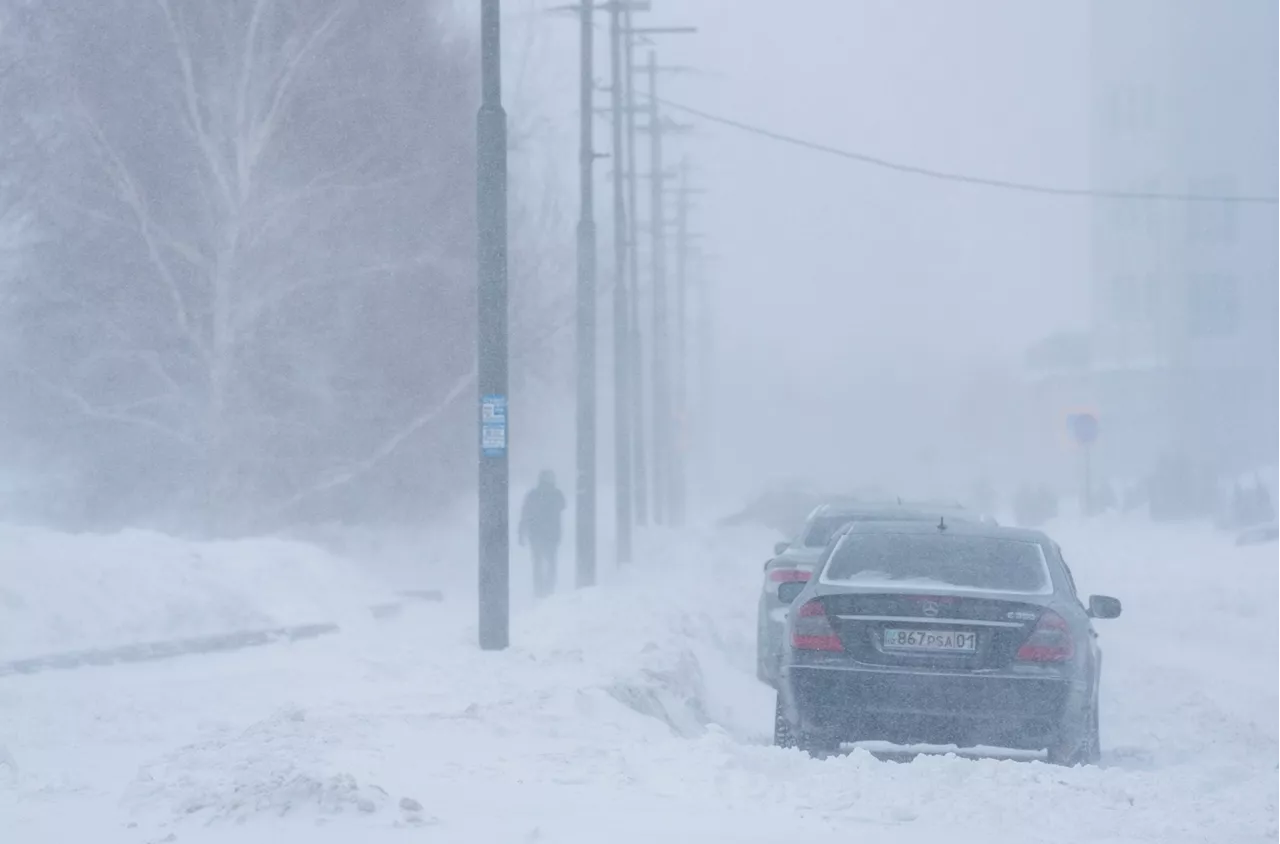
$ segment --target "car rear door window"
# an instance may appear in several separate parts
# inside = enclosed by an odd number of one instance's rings
[[[950,587],[1028,594],[1051,594],[1053,589],[1044,554],[1038,543],[1009,538],[967,535],[884,532],[880,533],[848,534],[833,552],[822,578],[830,582],[916,588]]]

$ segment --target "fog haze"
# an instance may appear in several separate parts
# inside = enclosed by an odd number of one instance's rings
[[[699,274],[713,286],[716,381],[705,405],[692,395],[720,471],[716,485],[750,486],[778,476],[810,476],[835,485],[873,480],[922,487],[938,483],[936,452],[962,447],[965,439],[1009,435],[1006,413],[953,425],[955,404],[976,393],[972,381],[1017,377],[1027,345],[1058,330],[1083,327],[1088,314],[1088,202],[1000,192],[885,171],[784,144],[672,111],[675,120],[697,124],[696,134],[674,140],[669,156],[689,155],[700,194],[692,216],[709,258]],[[803,15],[780,15],[768,4],[697,2],[650,16],[645,25],[697,25],[698,35],[663,36],[661,64],[685,66],[688,72],[658,74],[663,95],[672,101],[815,142],[935,169],[1021,181],[1079,186],[1088,183],[1086,9],[1032,10],[1018,3],[927,4],[927,12],[890,3],[811,2]],[[559,148],[563,174],[574,176],[576,25],[568,16],[552,27],[528,11],[510,13],[514,41],[536,30],[544,63],[525,64],[561,121],[546,128],[546,143]],[[963,475],[986,469],[967,448]],[[997,450],[990,463],[1008,462]],[[597,143],[608,144],[603,125]]]
[[[100,28],[67,4],[10,3],[4,15],[8,130],[5,446],[15,498],[31,517],[99,527],[135,523],[206,530],[209,512],[242,502],[213,520],[232,532],[335,519],[413,521],[466,501],[472,489],[473,152],[477,18],[469,4],[392,5],[374,12],[245,2],[196,16],[181,4],[102,6]],[[1044,195],[893,171],[683,113],[678,105],[820,145],[950,174],[1075,189],[1147,190],[1150,180],[1123,163],[1099,166],[1100,44],[1173,44],[1140,32],[1145,7],[1135,1],[1104,21],[1091,3],[810,1],[788,10],[769,3],[698,0],[636,16],[638,25],[696,25],[697,35],[660,36],[660,63],[689,69],[658,76],[668,116],[695,129],[667,140],[668,165],[687,157],[698,193],[690,214],[699,252],[690,265],[689,460],[694,497],[719,506],[783,477],[844,489],[874,484],[912,494],[964,496],[980,481],[1074,488],[1081,458],[1063,433],[1068,412],[1105,403],[1102,428],[1186,450],[1188,434],[1137,435],[1173,411],[1161,386],[1136,411],[1105,398],[1118,389],[1078,373],[1060,384],[1031,362],[1051,338],[1093,336],[1095,365],[1104,341],[1144,336],[1107,315],[1115,279],[1096,257],[1108,210],[1086,197]],[[504,89],[511,139],[512,467],[517,488],[543,467],[573,477],[573,227],[577,214],[577,19],[542,2],[504,4]],[[1248,118],[1276,103],[1274,79],[1261,87],[1235,86],[1208,131],[1159,133],[1143,142],[1152,150],[1174,149],[1159,190],[1274,195],[1274,163],[1223,179],[1219,159],[1244,160],[1261,148]],[[600,510],[612,499],[609,158],[595,168],[600,275]],[[1215,28],[1204,91],[1275,59],[1275,44],[1248,42],[1255,3]],[[1212,457],[1224,474],[1274,462],[1275,411],[1234,398],[1221,407],[1252,445]],[[1275,279],[1275,206],[1242,205],[1232,267],[1253,279]],[[1275,360],[1231,368],[1275,338],[1275,305],[1247,329],[1262,345],[1223,347],[1228,374],[1250,396],[1269,381]],[[1167,19],[1189,45],[1202,7],[1186,0]],[[597,83],[608,85],[606,16],[601,12],[595,53]],[[1171,298],[1182,297],[1180,268],[1147,260]],[[1117,482],[1148,472],[1155,454],[1115,462]],[[231,172],[243,179],[227,206],[217,185]],[[595,121],[596,149],[608,152],[608,123]],[[1102,438],[1107,449],[1136,455],[1128,440]],[[697,321],[706,285],[710,331]],[[1179,242],[1181,228],[1169,224],[1159,243]],[[1221,401],[1183,390],[1199,408]],[[1181,215],[1179,203],[1147,203]]]

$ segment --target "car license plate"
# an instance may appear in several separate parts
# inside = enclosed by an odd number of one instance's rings
[[[977,634],[973,632],[946,630],[933,630],[886,628],[883,632],[883,642],[885,649],[916,651],[932,651],[966,653],[976,652],[977,642]]]

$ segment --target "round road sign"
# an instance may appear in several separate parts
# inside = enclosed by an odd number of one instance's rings
[[[1097,416],[1090,412],[1080,412],[1067,415],[1067,426],[1069,432],[1078,445],[1089,445],[1096,441],[1099,431],[1099,424]]]

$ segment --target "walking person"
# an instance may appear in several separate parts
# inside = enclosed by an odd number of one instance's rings
[[[537,486],[525,495],[518,526],[518,542],[522,548],[527,542],[532,552],[535,597],[544,598],[555,591],[557,572],[557,554],[562,532],[561,521],[566,505],[565,495],[556,487],[554,472],[545,469],[540,473]]]

